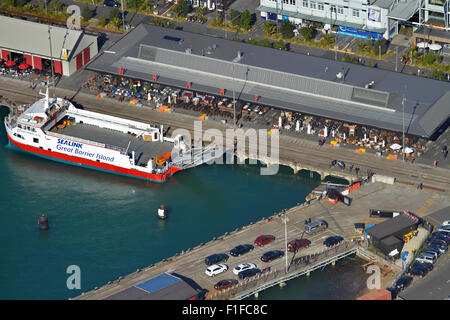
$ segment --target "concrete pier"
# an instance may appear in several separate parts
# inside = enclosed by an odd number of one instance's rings
[[[300,205],[286,210],[285,214],[290,218],[287,227],[288,240],[304,237],[312,241],[311,247],[302,249],[295,254],[288,252],[289,270],[285,273],[285,259],[278,259],[268,263],[261,262],[260,257],[264,252],[277,249],[285,251],[284,224],[281,219],[283,215],[277,214],[271,215],[264,212],[264,218],[250,225],[239,228],[193,248],[185,249],[183,254],[176,254],[141,270],[105,285],[95,290],[82,294],[74,299],[104,299],[165,272],[174,272],[189,278],[201,287],[208,290],[207,299],[240,299],[254,295],[270,287],[303,275],[307,276],[316,270],[357,253],[358,245],[353,240],[355,236],[354,222],[376,223],[381,219],[369,218],[369,209],[382,203],[385,209],[406,210],[417,213],[422,206],[432,198],[434,202],[420,215],[424,217],[431,213],[447,208],[450,204],[450,199],[442,193],[422,190],[404,185],[375,183],[365,185],[349,194],[354,199],[350,208],[341,203],[331,204],[325,200],[312,202],[309,206]],[[205,273],[204,257],[216,253],[229,253],[230,249],[239,244],[252,243],[260,234],[273,234],[276,240],[262,247],[257,247],[252,251],[239,257],[230,256],[226,263],[230,270],[214,277],[208,277]],[[223,279],[237,278],[231,271],[237,264],[253,262],[261,269],[270,266],[271,270],[249,280],[241,281],[230,290],[220,291],[213,289],[214,284]],[[324,232],[311,236],[304,234],[304,222],[306,218],[325,219],[329,224],[329,228]],[[325,248],[322,240],[331,235],[342,235],[346,241],[335,248]]]

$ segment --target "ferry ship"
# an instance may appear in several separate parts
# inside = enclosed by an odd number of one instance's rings
[[[76,108],[70,101],[60,98],[50,98],[48,88],[45,93],[39,92],[45,97],[32,104],[15,107],[5,119],[5,124],[10,148],[39,156],[47,159],[69,164],[154,182],[165,182],[170,176],[179,171],[202,164],[220,155],[214,146],[191,148],[187,146],[182,135],[178,135],[172,138],[164,137],[163,126],[157,127],[147,124]]]

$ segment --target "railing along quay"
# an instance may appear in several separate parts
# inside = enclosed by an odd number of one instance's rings
[[[357,243],[346,241],[317,253],[298,257],[292,259],[289,265],[287,274],[284,269],[282,270],[271,269],[270,271],[264,272],[240,282],[233,287],[206,295],[206,299],[221,300],[240,300],[248,297],[268,288],[289,280],[311,272],[317,269],[322,268],[339,260],[357,252]]]

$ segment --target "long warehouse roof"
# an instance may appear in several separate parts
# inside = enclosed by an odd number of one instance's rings
[[[263,47],[230,40],[149,25],[141,24],[125,35],[106,51],[96,58],[87,68],[92,70],[118,74],[118,67],[125,68],[125,76],[152,81],[152,74],[158,75],[158,82],[185,88],[187,80],[191,83],[191,89],[218,95],[221,87],[226,90],[225,95],[230,96],[233,89],[241,100],[254,101],[255,95],[259,96],[259,103],[320,116],[379,127],[402,132],[402,122],[409,133],[422,136],[430,136],[448,117],[450,110],[444,100],[450,90],[450,84],[446,82],[412,76],[394,72]],[[435,118],[429,111],[440,115]],[[403,101],[405,113],[403,118]]]

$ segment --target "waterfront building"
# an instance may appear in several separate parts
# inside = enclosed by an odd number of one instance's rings
[[[8,60],[13,60],[23,62],[35,69],[51,71],[51,65],[53,65],[54,72],[65,76],[69,76],[78,70],[84,65],[88,63],[98,52],[97,36],[86,34],[84,31],[53,26],[4,16],[0,16],[0,30],[2,30],[0,41],[0,45],[1,59]]]

